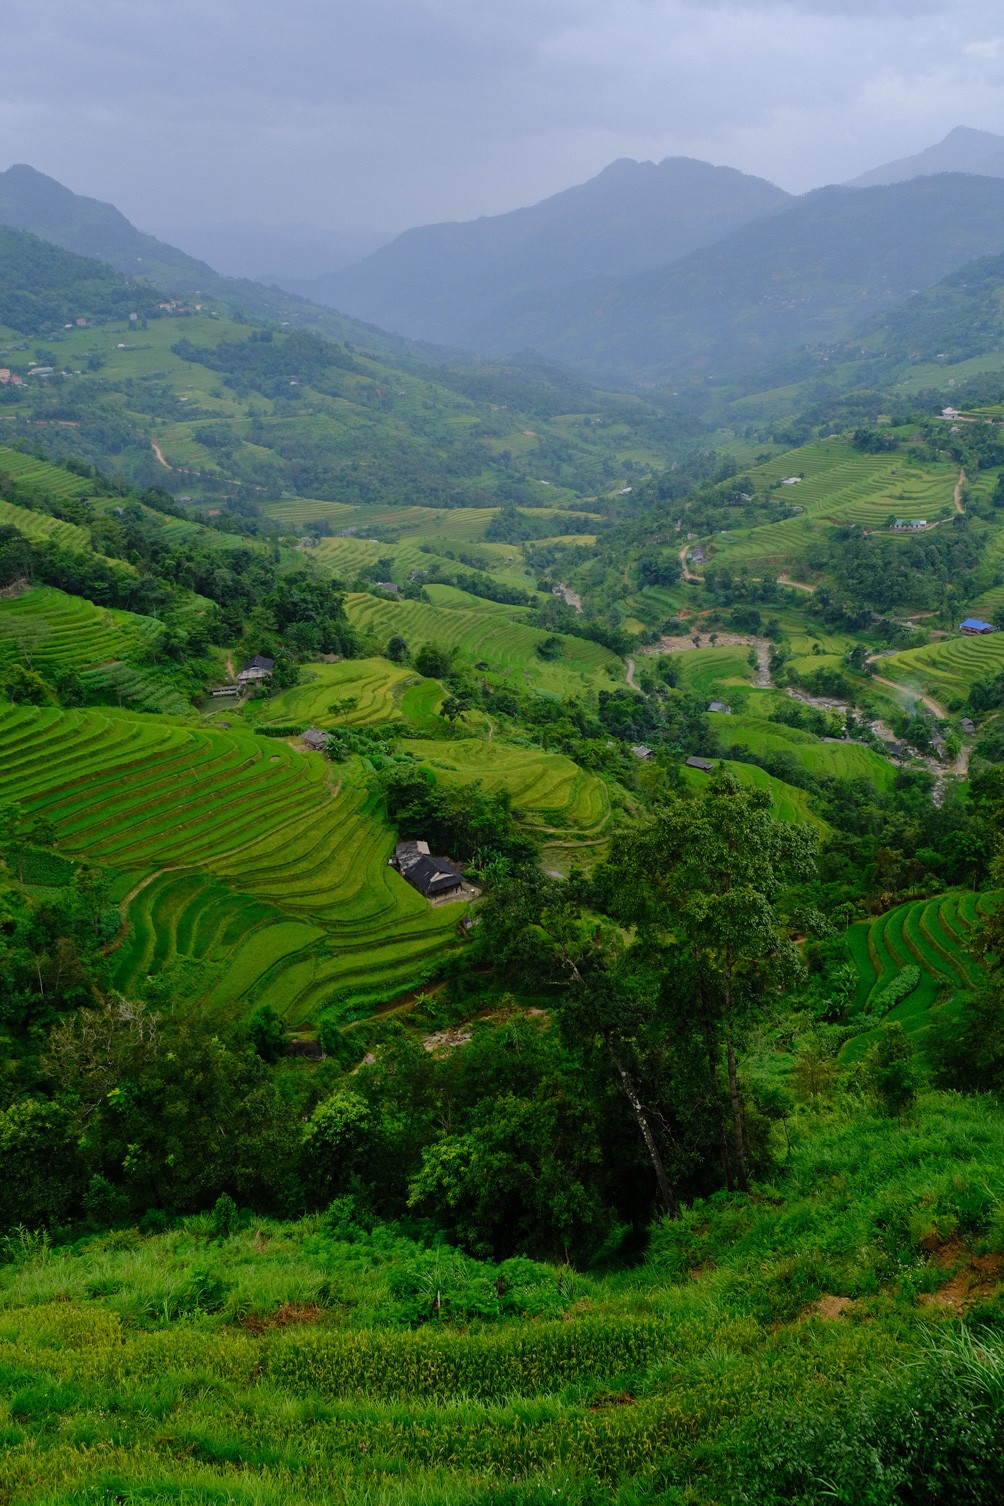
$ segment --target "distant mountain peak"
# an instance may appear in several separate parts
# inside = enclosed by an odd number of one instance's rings
[[[1004,177],[1004,136],[961,125],[955,127],[938,143],[916,154],[893,161],[873,169],[852,180],[847,186],[854,188],[885,185],[918,177],[948,172],[965,173],[991,177]]]
[[[520,325],[523,308],[542,297],[562,304],[574,288],[591,288],[673,262],[787,205],[792,197],[768,180],[680,155],[656,163],[619,157],[592,178],[529,206],[468,222],[415,227],[353,266],[298,287],[306,295],[410,337],[484,350],[507,346],[518,326],[517,340],[531,344],[540,337],[540,327]]]

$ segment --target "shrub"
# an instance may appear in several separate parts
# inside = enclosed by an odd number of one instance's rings
[[[884,1014],[908,997],[920,983],[921,977],[920,969],[915,965],[910,965],[900,971],[869,1003],[870,1012]]]

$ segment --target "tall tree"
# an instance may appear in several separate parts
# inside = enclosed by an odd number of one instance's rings
[[[796,949],[784,933],[779,903],[785,884],[811,876],[815,839],[806,829],[773,819],[767,793],[743,788],[729,771],[718,771],[699,801],[671,796],[654,814],[618,835],[598,880],[611,914],[636,927],[635,947],[663,952],[683,948],[693,965],[678,972],[677,985],[690,989],[693,1015],[702,1022],[712,1071],[718,1054],[723,1053],[727,1072],[736,1181],[744,1191],[748,1184],[747,1153],[737,1053],[750,1027],[768,1011],[770,1000],[797,979],[802,966]]]

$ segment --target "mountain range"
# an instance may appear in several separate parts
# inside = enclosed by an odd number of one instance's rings
[[[788,203],[790,196],[766,180],[687,158],[670,158],[658,164],[619,159],[594,178],[528,208],[463,224],[432,225],[408,231],[352,267],[298,287],[305,295],[413,338],[492,349],[511,342],[510,331],[523,327],[526,307],[561,303],[564,290],[597,287],[672,262],[710,244]]]
[[[619,160],[589,181],[527,208],[465,223],[412,229],[348,268],[313,279],[287,279],[287,289],[221,275],[205,262],[135,227],[112,205],[83,197],[24,164],[0,174],[0,223],[41,237],[73,253],[96,257],[174,297],[218,299],[256,319],[306,328],[410,366],[462,355],[559,364],[595,383],[632,389],[744,379],[742,375],[805,348],[821,349],[975,263],[982,269],[974,274],[986,303],[995,258],[1004,252],[1004,138],[960,127],[925,153],[875,169],[849,184],[794,196],[761,178],[687,158],[671,158],[657,164]],[[953,314],[953,348],[974,343]],[[231,227],[231,253],[239,252],[240,227]],[[952,296],[942,291],[934,301],[943,314]],[[960,305],[973,315],[973,299],[966,295]]]

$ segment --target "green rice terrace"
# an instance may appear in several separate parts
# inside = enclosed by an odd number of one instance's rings
[[[387,865],[393,835],[372,811],[365,784],[348,769],[337,783],[322,758],[244,732],[182,727],[123,714],[51,711],[0,707],[0,799],[16,799],[55,822],[61,852],[107,867],[115,874],[113,895],[122,908],[122,932],[113,948],[113,973],[122,990],[177,961],[197,963],[206,971],[200,989],[221,1002],[269,1003],[292,1023],[346,994],[381,997],[416,980],[455,943],[462,906],[432,907]],[[37,751],[43,739],[47,754],[41,767]]]
[[[900,1022],[904,1030],[920,1039],[931,1024],[931,1009],[939,1004],[949,1008],[956,993],[976,987],[981,971],[967,948],[974,925],[994,912],[998,898],[997,894],[954,890],[927,900],[908,901],[869,921],[857,921],[847,931],[847,941],[858,972],[856,1007],[861,1015],[876,1014],[876,1031],[855,1037],[847,1048],[852,1055],[859,1055],[876,1036],[883,1018]],[[881,995],[910,968],[916,969],[916,981],[892,1007],[881,1008]]]
[[[916,691],[929,694],[950,709],[959,709],[964,705],[974,684],[984,677],[992,677],[1004,670],[1004,632],[982,637],[961,635],[881,658],[875,662],[876,672]]]
[[[752,716],[717,714],[712,721],[713,729],[726,751],[744,748],[755,754],[781,753],[789,755],[812,775],[848,779],[866,779],[879,790],[890,790],[896,772],[888,760],[870,748],[853,742],[827,742],[805,731]]]
[[[262,725],[299,724],[302,728],[317,727],[375,725],[398,721],[414,721],[433,714],[443,695],[442,687],[437,680],[426,680],[408,668],[394,665],[385,659],[371,658],[306,666],[301,683],[272,697],[262,706],[250,705],[249,714],[258,716]]]
[[[477,739],[456,739],[446,743],[409,738],[401,745],[433,770],[443,784],[481,782],[486,790],[507,789],[514,807],[523,815],[532,831],[594,839],[608,826],[611,813],[609,792],[603,779],[582,769],[565,756],[535,748],[523,748]]]
[[[59,500],[87,495],[90,489],[86,480],[61,466],[57,466],[22,451],[0,444],[0,473],[9,477],[14,481],[26,484],[39,493]]]
[[[100,608],[85,599],[40,585],[0,599],[0,663],[24,662],[43,673],[78,672],[85,695],[94,701],[127,703],[140,710],[190,716],[192,707],[180,692],[169,670],[149,664],[164,631],[162,623],[152,618],[110,608]]]
[[[596,683],[602,685],[624,679],[623,663],[608,649],[584,639],[562,636],[563,654],[559,661],[544,661],[536,649],[549,636],[545,631],[510,620],[507,614],[485,609],[438,608],[424,603],[386,601],[364,593],[348,593],[345,610],[353,626],[370,635],[378,643],[385,644],[391,636],[400,635],[414,648],[429,642],[460,651],[476,662],[483,661],[496,673],[512,676],[520,683],[558,695]]]

